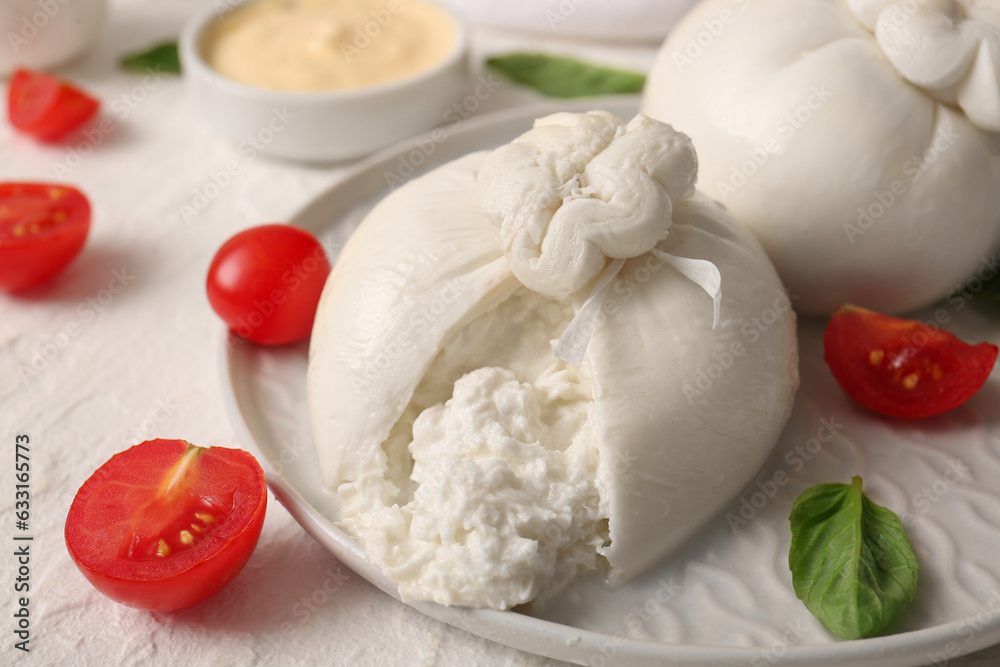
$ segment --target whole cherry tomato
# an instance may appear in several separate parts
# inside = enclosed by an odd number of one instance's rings
[[[59,272],[75,258],[82,248],[90,229],[91,211],[88,199],[78,190],[70,186],[32,183],[0,183],[0,288],[12,291],[23,289],[41,282]]]
[[[22,68],[15,71],[10,80],[8,99],[9,120],[14,127],[43,141],[56,141],[85,124],[98,110],[100,102],[74,86],[51,74],[27,70]]]
[[[239,449],[197,447],[184,441],[160,439],[144,442],[112,457],[83,484],[70,507],[65,526],[65,540],[70,554],[79,569],[101,593],[125,605],[155,611],[171,611],[191,606],[213,595],[235,577],[248,560],[259,539],[266,510],[265,475],[252,455]]]
[[[998,347],[988,343],[969,345],[947,332],[920,322],[889,317],[851,305],[842,305],[830,320],[824,336],[825,359],[835,378],[848,395],[874,411],[891,416],[910,418],[934,416],[955,408],[970,398],[985,383],[998,356]]]
[[[251,228],[237,234],[224,243],[217,252],[209,268],[207,279],[207,295],[212,308],[229,326],[231,331],[244,338],[261,344],[278,345],[309,339],[320,297],[331,267],[322,246],[316,238],[303,229],[283,224],[271,224]]]

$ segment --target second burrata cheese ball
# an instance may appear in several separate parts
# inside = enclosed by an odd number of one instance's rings
[[[363,544],[367,557],[397,584],[402,599],[503,609],[552,596],[581,572],[603,569],[612,579],[628,580],[686,542],[750,481],[769,453],[789,416],[798,381],[795,319],[786,293],[759,243],[717,204],[694,191],[698,163],[690,139],[664,124],[639,115],[627,124],[607,112],[548,115],[510,144],[457,159],[393,191],[372,210],[345,245],[323,293],[311,341],[308,381],[309,411],[325,482],[342,500],[340,524]]]
[[[720,201],[760,239],[803,314],[830,315],[840,302],[851,302],[892,314],[906,311],[938,301],[975,274],[996,273],[992,256],[1000,243],[1000,29],[1000,2],[994,0],[769,0],[707,0],[694,8],[668,37],[649,76],[641,108],[646,115],[668,120],[692,138],[699,152],[701,188]]]

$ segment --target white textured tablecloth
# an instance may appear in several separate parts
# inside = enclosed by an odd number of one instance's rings
[[[0,180],[64,181],[78,185],[93,203],[93,232],[82,255],[58,278],[17,298],[0,293],[0,512],[4,543],[0,549],[0,582],[4,591],[0,627],[0,665],[402,665],[447,667],[472,665],[551,666],[564,664],[500,646],[425,617],[385,595],[348,570],[304,532],[272,496],[259,545],[244,571],[215,598],[177,613],[149,613],[120,606],[95,591],[76,570],[63,546],[63,521],[76,490],[95,469],[115,453],[153,436],[182,438],[200,445],[239,446],[223,407],[217,356],[224,327],[208,307],[203,282],[213,253],[223,241],[242,228],[284,219],[336,180],[346,167],[314,167],[247,158],[194,117],[178,78],[127,74],[116,66],[120,55],[178,35],[184,21],[209,0],[120,0],[114,3],[99,47],[86,58],[62,72],[102,98],[106,132],[95,131],[69,145],[45,146],[13,131],[5,120],[0,123]],[[14,648],[14,456],[15,436],[24,433],[31,438],[30,653]],[[590,56],[596,60],[644,68],[652,61],[654,46],[594,45],[557,41],[551,49]],[[487,51],[537,45],[538,36],[523,38],[477,33],[477,61]],[[535,98],[528,93],[506,89],[483,105],[487,111]],[[1000,664],[1000,651],[951,663],[967,666]],[[220,175],[229,161],[238,160],[239,170],[226,184]]]

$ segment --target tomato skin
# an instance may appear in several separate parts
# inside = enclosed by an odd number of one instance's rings
[[[241,450],[221,448],[198,448],[178,439],[146,441],[112,457],[81,486],[68,513],[65,530],[66,545],[73,561],[92,585],[105,595],[124,605],[154,611],[171,611],[189,607],[215,594],[237,575],[249,559],[259,539],[266,511],[266,487],[263,472],[252,455]],[[180,460],[191,460],[172,496],[155,496]],[[174,536],[177,526],[192,527],[197,523],[205,530],[190,547],[184,547]],[[144,551],[141,544],[160,537],[169,538],[175,547],[163,556]],[[202,522],[190,508],[198,508],[216,518]],[[126,547],[135,548],[135,553],[123,551]],[[214,504],[206,510],[205,502]]]
[[[309,339],[319,300],[331,267],[322,246],[316,238],[303,229],[283,224],[270,224],[251,228],[238,233],[223,244],[217,252],[209,268],[206,284],[207,295],[212,308],[227,324],[232,332],[254,342],[267,345],[281,345]]]
[[[58,184],[28,183],[0,183],[0,288],[10,291],[22,290],[44,281],[61,271],[78,255],[85,243],[91,225],[91,207],[85,195],[74,187]]]
[[[961,405],[979,390],[988,378],[998,356],[998,347],[986,342],[971,346],[951,334],[918,321],[889,317],[847,304],[840,306],[828,324],[824,338],[825,359],[836,380],[849,396],[874,411],[890,416],[906,418],[919,418],[939,415]]]
[[[50,142],[57,141],[82,126],[97,113],[100,103],[83,91],[51,74],[19,68],[13,74],[10,80],[8,96],[8,110],[10,122],[14,127],[43,141]]]

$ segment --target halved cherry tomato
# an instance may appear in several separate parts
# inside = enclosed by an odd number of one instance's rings
[[[848,395],[872,410],[891,416],[913,418],[934,416],[955,408],[970,398],[985,383],[998,356],[998,347],[988,343],[969,345],[947,332],[920,322],[889,317],[851,305],[841,305],[830,320],[824,336],[825,359],[837,381]]]
[[[237,234],[224,243],[217,252],[209,268],[206,287],[209,301],[213,309],[229,326],[231,331],[244,338],[261,344],[278,345],[309,339],[320,297],[331,267],[321,244],[312,234],[300,228],[283,224],[271,224],[251,228]]]
[[[13,291],[32,286],[56,274],[72,261],[83,247],[90,227],[91,209],[88,200],[80,191],[70,186],[32,183],[0,183],[0,288]]]
[[[43,72],[36,72],[21,68],[15,71],[10,81],[8,100],[9,120],[14,127],[43,141],[56,141],[86,123],[98,110],[100,102],[72,85],[53,75]]]
[[[266,490],[264,474],[253,456],[242,450],[222,448],[200,448],[181,440],[159,440],[146,441],[112,457],[83,484],[73,501],[66,520],[65,539],[70,554],[79,569],[100,592],[125,605],[156,611],[169,611],[188,607],[213,595],[235,577],[248,560],[260,536],[266,509]]]

